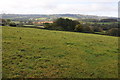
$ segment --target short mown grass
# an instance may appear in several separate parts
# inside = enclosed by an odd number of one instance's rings
[[[45,30],[41,29],[28,28],[24,28],[16,27],[18,28],[12,27],[7,27],[3,26],[3,51],[2,55],[3,65],[3,78],[117,78],[118,76],[118,38],[116,37],[100,35],[93,34],[79,33],[72,32],[56,31]]]

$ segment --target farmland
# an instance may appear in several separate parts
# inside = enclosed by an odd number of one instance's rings
[[[117,78],[118,76],[118,37],[107,36],[94,34],[79,33],[71,32],[48,30],[41,29],[14,27],[9,27],[3,26],[3,54],[2,58],[3,62],[3,78],[18,78],[16,77],[23,78]]]

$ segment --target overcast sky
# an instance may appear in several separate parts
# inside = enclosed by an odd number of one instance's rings
[[[80,14],[91,15],[106,16],[110,16],[117,17],[118,15],[118,1],[120,0],[1,0],[0,3],[0,13],[4,13],[19,14],[69,14],[67,13],[72,14]]]

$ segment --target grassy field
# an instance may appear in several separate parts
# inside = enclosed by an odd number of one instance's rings
[[[77,18],[69,17],[61,17],[65,19],[67,19],[65,18],[73,20],[77,20]]]
[[[3,27],[3,57],[2,55],[3,63],[3,78],[14,78],[18,77],[23,78],[117,78],[118,76],[118,66],[117,68],[118,60],[118,41],[117,43],[118,38],[116,37],[100,35],[70,32],[58,31],[53,31],[40,29],[28,28],[23,28],[17,27],[19,28],[11,27]]]
[[[48,18],[43,18],[45,17],[41,18],[37,18],[34,20],[46,20]]]
[[[108,25],[113,24],[118,24],[118,22],[86,22],[89,24],[97,24],[95,23],[100,24]],[[81,20],[81,22],[82,22],[82,21]],[[84,21],[83,20],[83,22],[84,22]]]

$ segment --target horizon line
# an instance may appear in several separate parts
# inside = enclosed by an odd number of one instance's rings
[[[68,14],[79,15],[92,16],[107,17],[114,17],[118,18],[118,16],[112,16],[100,15],[89,14],[85,14],[73,13],[52,13],[50,14],[46,13],[48,14],[43,13],[39,14],[41,13],[0,13],[1,14],[9,14],[22,15],[53,15],[64,14]]]

